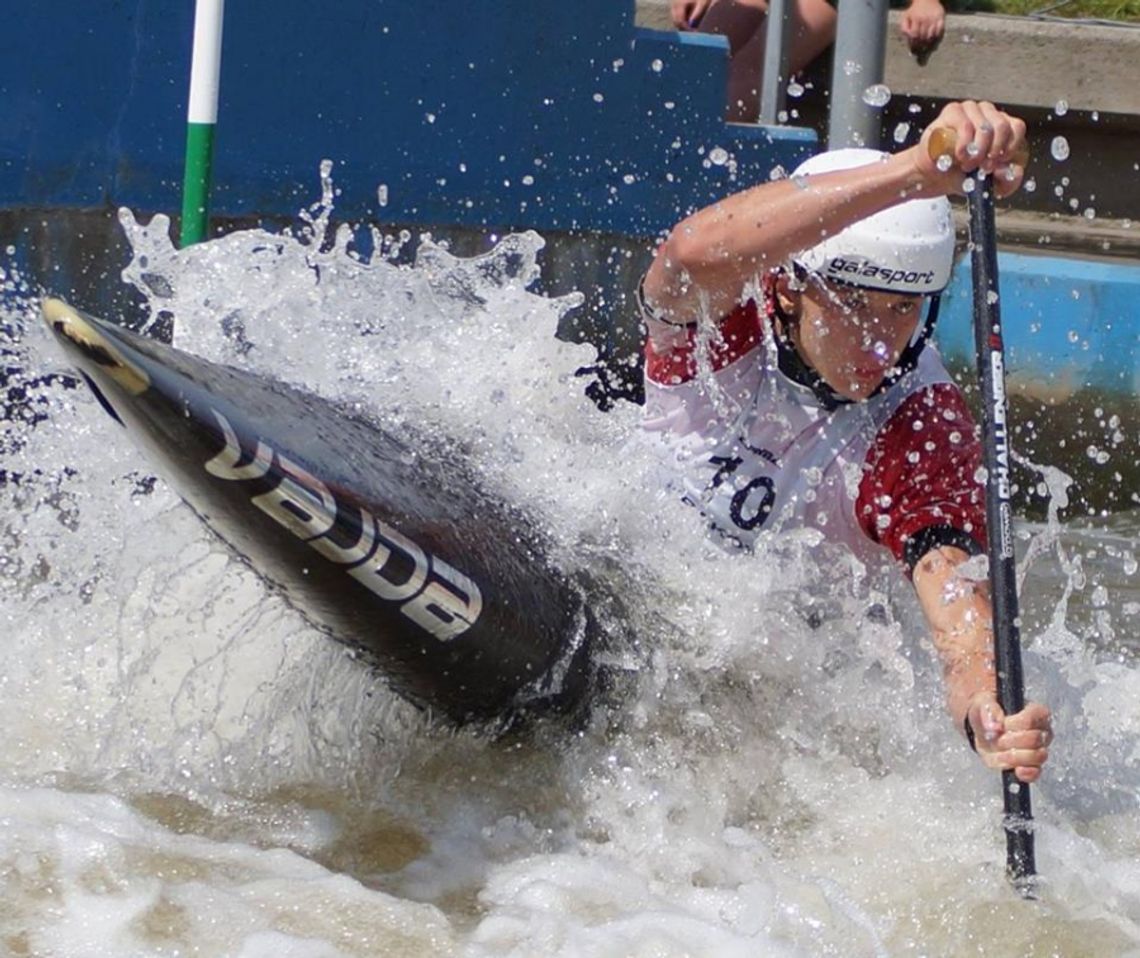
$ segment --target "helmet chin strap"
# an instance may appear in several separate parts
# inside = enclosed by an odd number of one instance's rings
[[[836,392],[804,358],[794,344],[789,331],[799,318],[790,314],[780,305],[779,298],[772,289],[771,304],[777,322],[773,324],[777,351],[777,365],[781,373],[794,382],[811,390],[824,409],[830,411],[856,401],[843,396]],[[924,321],[917,325],[914,334],[895,365],[879,385],[866,399],[871,399],[885,391],[914,369],[922,352],[933,333],[940,309],[941,293],[931,295]]]
[[[868,398],[872,398],[888,388],[915,368],[922,352],[933,334],[940,309],[941,293],[931,294],[924,321],[917,326],[909,344],[900,356],[898,361],[879,386]]]

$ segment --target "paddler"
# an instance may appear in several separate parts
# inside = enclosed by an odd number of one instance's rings
[[[790,177],[742,190],[677,223],[660,248],[639,289],[648,335],[645,372],[647,397],[645,428],[660,438],[676,492],[702,512],[717,535],[733,548],[749,549],[766,532],[809,526],[867,558],[889,555],[911,580],[944,668],[947,706],[954,723],[988,768],[1011,769],[1023,783],[1038,780],[1053,737],[1049,708],[1033,701],[1016,714],[1004,715],[996,695],[991,609],[985,577],[963,565],[984,550],[986,529],[980,436],[964,399],[929,341],[954,260],[955,236],[948,195],[962,193],[965,175],[979,169],[992,178],[999,198],[1017,191],[1024,175],[1026,123],[985,101],[948,104],[914,146],[892,154],[866,149],[841,149],[808,159]],[[940,163],[929,143],[935,131],[955,144]],[[711,374],[698,375],[702,348]]]

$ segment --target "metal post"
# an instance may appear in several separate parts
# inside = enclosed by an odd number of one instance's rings
[[[790,71],[791,29],[795,0],[769,0],[767,16],[767,30],[762,75],[759,79],[760,89],[758,122],[763,125],[772,125],[786,121],[781,116],[785,111],[787,87]]]
[[[208,234],[209,198],[219,91],[224,0],[196,0],[187,126],[181,233],[181,243],[183,247],[206,240]]]
[[[888,0],[841,0],[838,5],[837,37],[835,43],[828,139],[828,149],[852,146],[864,146],[876,148],[880,145],[881,106],[874,106],[864,101],[864,92],[870,87],[881,84],[883,79],[888,21]]]

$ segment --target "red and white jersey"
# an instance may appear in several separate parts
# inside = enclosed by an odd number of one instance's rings
[[[700,343],[697,326],[669,327],[650,317],[657,346],[647,344],[645,430],[658,436],[668,484],[707,518],[711,526],[730,541],[749,548],[762,533],[791,528],[817,528],[828,541],[845,543],[862,561],[878,562],[888,553],[911,567],[929,547],[945,541],[976,552],[985,541],[984,489],[977,478],[982,461],[977,431],[963,398],[931,346],[923,350],[915,368],[872,399],[826,409],[810,389],[792,381],[777,368],[777,349],[771,324],[751,300],[720,323],[712,342]]]

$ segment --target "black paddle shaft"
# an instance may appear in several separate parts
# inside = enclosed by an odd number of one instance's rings
[[[983,407],[983,429],[989,569],[993,611],[993,624],[998,700],[1007,716],[1025,707],[1019,629],[1019,617],[1011,497],[1011,462],[1004,371],[1004,347],[1002,339],[992,177],[974,176],[969,198],[975,344]],[[1011,880],[1024,894],[1036,872],[1030,786],[1018,781],[1011,770],[1002,772],[1008,873]]]

